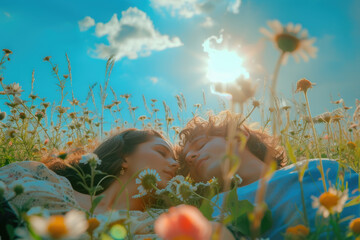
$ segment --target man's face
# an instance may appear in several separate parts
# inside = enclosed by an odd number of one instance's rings
[[[197,182],[203,181],[204,182],[210,180],[213,176],[221,180],[222,176],[221,164],[226,152],[226,142],[224,137],[218,136],[210,136],[202,135],[195,138],[190,142],[185,145],[183,152],[185,157],[185,161],[190,171],[190,176]]]

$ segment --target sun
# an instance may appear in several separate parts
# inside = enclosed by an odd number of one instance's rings
[[[238,55],[235,51],[231,51],[227,49],[218,50],[212,46],[212,41],[216,41],[217,44],[219,44],[223,41],[223,37],[221,34],[220,37],[213,36],[205,40],[203,44],[203,48],[204,52],[208,53],[207,72],[206,76],[209,81],[213,83],[229,83],[233,82],[240,77],[249,78],[249,74],[243,66],[244,59]]]

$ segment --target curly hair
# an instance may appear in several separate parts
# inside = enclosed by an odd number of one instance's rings
[[[279,140],[276,138],[270,135],[265,131],[260,129],[254,129],[244,123],[242,115],[233,113],[229,111],[223,111],[216,115],[210,114],[208,120],[206,120],[198,116],[193,117],[179,134],[179,138],[180,140],[179,145],[176,150],[179,162],[180,162],[180,173],[187,174],[188,170],[185,160],[184,148],[187,143],[191,143],[193,139],[201,135],[226,137],[230,123],[234,121],[236,123],[237,131],[241,129],[249,133],[249,137],[246,143],[246,146],[253,155],[265,162],[267,156],[273,159],[277,162],[278,168],[284,167],[287,162],[286,154],[284,148],[279,145]]]

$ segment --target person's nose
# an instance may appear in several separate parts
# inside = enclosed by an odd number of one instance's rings
[[[196,160],[199,156],[199,152],[197,151],[193,151],[189,152],[186,156],[185,161],[186,161],[188,165],[192,165]]]
[[[168,160],[170,164],[171,167],[175,169],[178,169],[180,166],[178,162],[173,158],[169,158],[169,160]]]

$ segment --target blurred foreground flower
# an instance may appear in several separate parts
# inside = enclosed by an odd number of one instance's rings
[[[65,216],[59,215],[55,215],[48,218],[37,216],[30,216],[29,218],[30,224],[34,231],[39,235],[43,237],[48,236],[54,239],[59,239],[63,238],[76,237],[85,232],[88,228],[88,223],[86,219],[85,213],[80,211],[74,210],[70,210]]]
[[[168,213],[162,213],[159,217],[155,222],[155,233],[165,240],[191,239],[194,240],[205,240],[210,239],[212,230],[211,224],[202,214],[197,208],[192,206],[186,205],[182,205],[170,208]]]
[[[300,224],[293,227],[290,227],[286,229],[286,235],[285,239],[306,239],[306,238],[309,234],[310,233],[309,228],[303,225]]]
[[[160,182],[161,180],[160,176],[159,175],[156,171],[156,170],[151,169],[147,169],[143,171],[142,171],[136,179],[136,184],[137,184],[141,185],[137,188],[139,190],[139,194],[133,196],[133,198],[139,198],[146,195],[149,192],[153,191],[156,186],[157,186],[157,182]]]
[[[349,227],[351,231],[355,234],[360,234],[360,218],[355,218],[357,219],[354,219],[350,222]]]
[[[284,55],[282,61],[283,64],[286,64],[289,54],[291,54],[298,63],[299,59],[299,56],[303,58],[306,63],[309,59],[309,56],[315,58],[318,49],[312,45],[316,39],[314,38],[308,39],[308,31],[304,28],[301,33],[301,25],[299,24],[294,25],[293,23],[289,23],[287,26],[283,26],[277,19],[273,21],[268,21],[268,25],[274,32],[271,32],[265,28],[260,28],[260,32],[270,39],[274,44]]]
[[[343,209],[344,205],[348,198],[348,189],[347,189],[343,192],[337,190],[333,188],[329,188],[329,189],[326,193],[321,194],[319,198],[312,196],[313,201],[312,206],[314,208],[318,208],[318,214],[319,214],[326,218],[331,214],[336,213],[341,213]]]

